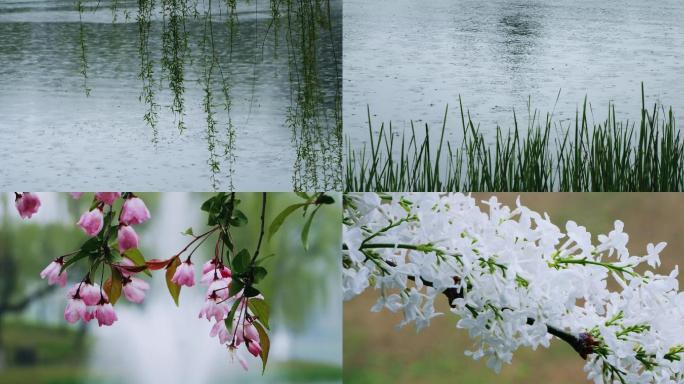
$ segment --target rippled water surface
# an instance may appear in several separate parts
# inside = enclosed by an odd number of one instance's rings
[[[640,82],[645,83],[647,103],[662,102],[684,116],[684,1],[666,0],[653,3],[636,0],[579,1],[545,0],[426,0],[346,0],[344,10],[344,115],[345,137],[350,137],[352,146],[357,147],[368,140],[366,105],[370,107],[373,122],[392,121],[394,126],[402,129],[408,127],[411,120],[440,127],[446,104],[450,107],[448,122],[452,136],[461,130],[459,95],[482,130],[491,132],[498,124],[505,128],[512,126],[514,107],[518,115],[527,115],[527,103],[530,96],[532,107],[544,113],[555,110],[558,120],[572,117],[586,95],[593,108],[597,122],[605,119],[608,103],[615,102],[618,118],[639,118],[641,102]]]
[[[212,119],[216,121],[214,134],[208,130],[204,81],[206,72],[202,44],[207,26],[200,0],[199,18],[188,16],[182,30],[187,32],[188,48],[184,57],[183,121],[186,128],[181,134],[178,128],[179,114],[171,111],[174,95],[169,89],[171,72],[161,69],[164,20],[154,11],[149,30],[148,54],[153,65],[153,90],[158,117],[154,128],[143,119],[150,105],[140,98],[143,89],[137,1],[118,1],[119,12],[113,13],[109,1],[83,3],[82,25],[72,0],[0,1],[0,186],[9,189],[114,189],[125,184],[131,190],[199,190],[234,187],[241,190],[292,190],[293,184],[303,187],[331,187],[335,182],[336,160],[340,155],[333,142],[339,131],[339,114],[341,39],[341,1],[322,2],[321,21],[315,24],[316,39],[301,40],[298,25],[288,29],[284,8],[276,24],[268,1],[238,1],[232,50],[225,8],[220,13],[214,1],[213,29],[216,57],[222,68],[214,67],[210,83]],[[231,109],[227,114],[219,75],[227,79]],[[313,56],[314,67],[304,74],[304,48]],[[234,149],[226,149],[229,135],[229,121],[234,129]],[[86,75],[84,80],[81,40],[85,43]],[[304,105],[301,89],[312,89]],[[210,167],[212,151],[220,171]],[[213,135],[213,149],[208,138]]]

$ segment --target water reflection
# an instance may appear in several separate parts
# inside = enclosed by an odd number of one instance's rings
[[[499,32],[501,36],[501,45],[498,47],[502,50],[504,62],[510,61],[523,60],[529,55],[531,55],[541,34],[542,23],[536,18],[541,16],[538,11],[539,8],[533,3],[526,2],[522,4],[512,4],[502,9],[498,27]]]
[[[0,140],[3,152],[21,148],[0,175],[6,187],[24,184],[62,189],[92,179],[114,186],[123,176],[109,164],[116,158],[117,169],[134,169],[133,184],[145,189],[193,189],[204,188],[288,190],[293,188],[332,189],[339,184],[341,117],[341,0],[212,1],[208,0],[76,1],[77,13],[71,0],[20,2],[0,5],[0,32],[5,38],[0,43]],[[27,163],[46,172],[28,180],[10,169]],[[59,148],[58,160],[44,155]],[[93,159],[87,165],[78,163],[83,156]],[[41,138],[39,144],[28,145],[35,137]],[[174,177],[164,174],[173,168]]]
[[[660,101],[676,110],[684,108],[684,73],[679,68],[684,58],[684,27],[680,21],[684,14],[684,3],[676,0],[664,0],[656,9],[641,1],[608,0],[601,2],[582,0],[571,2],[556,0],[539,1],[533,0],[434,0],[427,3],[410,0],[347,0],[345,4],[344,63],[345,84],[344,93],[345,134],[354,149],[368,143],[366,106],[370,106],[374,127],[391,120],[398,131],[410,131],[410,122],[429,123],[431,127],[441,127],[446,104],[450,105],[447,123],[447,136],[453,140],[460,140],[459,94],[476,123],[492,137],[497,124],[507,128],[513,125],[513,110],[526,110],[528,100],[543,114],[555,110],[558,120],[572,117],[587,95],[595,110],[606,111],[609,102],[614,102],[620,119],[638,120],[641,106],[640,83],[644,82],[649,103]],[[555,104],[560,89],[562,96]],[[523,127],[527,121],[518,121]]]

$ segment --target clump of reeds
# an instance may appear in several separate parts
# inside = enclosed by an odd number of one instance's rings
[[[410,132],[402,134],[400,141],[395,139],[391,122],[388,129],[383,124],[375,135],[368,114],[370,146],[353,150],[348,143],[345,173],[345,187],[347,191],[682,191],[684,187],[684,144],[675,124],[673,111],[655,104],[652,110],[647,110],[642,85],[642,107],[639,123],[617,120],[614,106],[610,104],[607,118],[601,123],[590,123],[588,119],[589,108],[586,99],[572,122],[554,124],[551,113],[541,122],[538,112],[530,112],[526,131],[519,129],[517,117],[514,113],[513,128],[506,133],[498,126],[492,139],[487,140],[460,103],[463,138],[459,146],[443,139],[447,128],[446,113],[437,144],[431,138],[430,128],[426,124],[424,137],[420,140],[412,122]]]

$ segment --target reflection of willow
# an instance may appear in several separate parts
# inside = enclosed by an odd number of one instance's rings
[[[233,189],[232,174],[234,173],[236,132],[231,117],[231,88],[230,69],[221,59],[222,49],[218,41],[228,40],[228,65],[232,62],[233,43],[238,34],[236,5],[238,0],[137,0],[140,66],[139,77],[142,83],[140,99],[147,106],[143,119],[152,130],[154,144],[158,142],[158,124],[160,105],[157,92],[165,87],[170,91],[171,101],[169,107],[179,131],[183,132],[186,127],[184,120],[185,113],[186,67],[193,63],[191,48],[201,55],[198,61],[201,68],[198,81],[203,91],[202,105],[206,120],[205,134],[209,155],[207,162],[211,171],[212,186],[217,189],[222,185],[221,174],[227,175],[226,187]],[[341,186],[341,80],[336,38],[333,33],[330,0],[269,0],[272,19],[267,32],[272,34],[277,47],[281,25],[285,27],[285,40],[287,44],[291,105],[288,109],[286,123],[292,129],[292,141],[296,151],[293,180],[295,190],[332,190]],[[334,64],[335,96],[325,95],[320,86],[319,76],[322,48],[320,43],[327,44],[328,40],[322,39],[330,39]],[[151,47],[153,21],[157,15],[162,16],[160,73],[155,77],[155,62]],[[84,26],[81,21],[81,70],[87,95],[88,69]],[[203,23],[202,37],[196,45],[189,39],[190,29],[186,21],[199,21]],[[110,4],[115,16],[120,1],[114,0]],[[80,16],[85,11],[80,0],[75,0]],[[218,19],[226,21],[220,29]],[[223,164],[228,164],[228,169],[221,170]],[[332,110],[323,106],[333,104]],[[257,63],[255,59],[255,81]]]
[[[329,0],[323,4],[322,0],[308,1],[300,1],[295,4],[287,0],[289,6],[287,10],[287,39],[290,64],[290,80],[292,84],[292,104],[288,112],[288,122],[292,130],[292,139],[297,150],[293,183],[295,190],[334,190],[341,186],[342,156],[341,152],[342,134],[341,101],[339,68]],[[319,46],[318,41],[323,38],[331,38],[336,83],[332,115],[321,107],[326,96],[322,94],[318,76],[319,72],[318,63]],[[328,36],[319,36],[319,27],[328,32]],[[327,129],[329,119],[334,121],[334,130]],[[292,32],[298,27],[299,36]]]

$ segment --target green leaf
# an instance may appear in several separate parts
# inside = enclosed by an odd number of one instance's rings
[[[243,226],[247,224],[248,220],[246,216],[242,211],[235,209],[233,212],[233,216],[230,221],[230,225],[236,227],[238,227]]]
[[[261,292],[257,289],[252,286],[246,286],[244,290],[244,296],[250,298],[258,296]]]
[[[190,227],[188,228],[183,232],[181,233],[184,235],[195,236],[193,230],[193,229],[194,228]]]
[[[87,252],[97,250],[100,246],[100,239],[96,238],[97,237],[93,237],[89,239],[81,246],[81,251],[85,251]]]
[[[169,292],[174,301],[177,306],[179,305],[179,297],[181,286],[176,284],[171,280],[177,268],[181,263],[180,258],[175,257],[171,263],[168,266],[166,270],[166,281]]]
[[[235,295],[243,289],[244,285],[240,280],[234,278],[231,282],[229,288],[229,297],[233,297]]]
[[[136,248],[133,248],[126,250],[123,255],[124,256],[128,258],[137,266],[139,266],[146,265],[146,261],[144,257],[140,251]],[[151,276],[151,272],[150,271],[146,269],[146,270],[142,271],[149,276]]]
[[[255,262],[256,265],[261,265],[267,260],[275,256],[275,253],[271,253],[265,256],[260,256]]]
[[[122,276],[119,270],[113,267],[111,269],[111,285],[110,290],[111,291],[107,292],[109,300],[112,305],[116,304],[121,295],[122,289]]]
[[[79,252],[64,263],[61,268],[60,273],[64,271],[73,264],[82,259],[88,257],[91,253],[91,251],[86,251],[85,252],[83,248]]]
[[[250,253],[246,249],[242,249],[233,259],[232,263],[233,271],[237,273],[242,273],[246,272],[249,266],[250,262]]]
[[[306,221],[302,231],[301,237],[302,243],[306,251],[307,249],[308,251],[308,239],[311,225],[314,217],[316,213],[321,206],[320,205],[316,207],[316,208],[311,214]]]
[[[215,198],[217,196],[213,196],[207,200],[202,204],[201,209],[201,210],[206,212],[210,212]]]
[[[248,307],[261,323],[268,329],[270,329],[269,322],[269,309],[268,305],[265,300],[259,299],[250,299],[248,302]]]
[[[261,324],[258,322],[254,322],[253,324],[257,330],[258,334],[259,334],[260,344],[262,350],[260,355],[263,363],[262,370],[262,376],[265,371],[265,369],[267,362],[270,349],[270,341],[268,335]]]
[[[228,315],[224,321],[224,323],[228,332],[232,332],[232,326],[237,309],[241,300],[235,300],[235,301]]]
[[[323,193],[317,198],[316,203],[317,204],[324,204],[328,205],[336,203],[335,202],[334,198],[330,196]]]
[[[303,199],[308,201],[310,198],[308,194],[304,192],[295,192],[296,195]]]
[[[267,270],[265,268],[257,266],[252,269],[252,273],[253,281],[255,284],[262,280],[267,274]]]
[[[278,231],[287,217],[299,208],[307,205],[307,203],[300,203],[298,204],[294,204],[287,207],[275,218],[269,227],[269,239]]]

